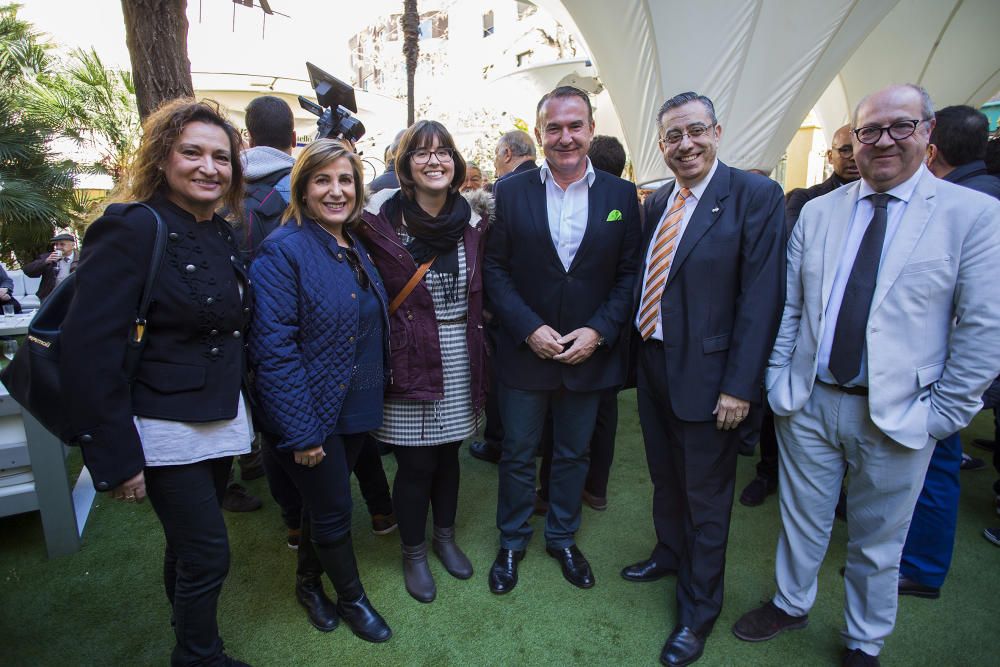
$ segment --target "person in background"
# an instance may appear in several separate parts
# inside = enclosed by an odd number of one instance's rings
[[[427,563],[426,521],[429,508],[433,508],[433,549],[449,574],[461,580],[473,575],[472,564],[456,543],[456,522],[460,473],[458,453],[461,442],[475,432],[477,417],[482,408],[486,391],[482,261],[485,223],[458,191],[466,178],[466,164],[447,129],[438,121],[422,120],[411,126],[401,140],[395,168],[401,185],[400,190],[383,190],[372,197],[364,211],[360,234],[382,276],[393,304],[390,308],[390,357],[391,379],[385,395],[385,422],[373,434],[376,439],[391,444],[398,466],[393,489],[393,500],[400,533],[405,588],[419,602],[431,602],[436,596],[436,586]]]
[[[53,247],[51,252],[41,254],[34,260],[23,267],[24,274],[33,278],[41,277],[41,282],[37,291],[37,295],[42,302],[70,273],[77,269],[79,258],[76,249],[76,239],[71,233],[58,233],[50,241]]]
[[[960,434],[956,432],[936,442],[907,533],[900,564],[898,594],[937,600],[951,565],[958,517],[960,490],[960,471],[986,469],[984,460],[970,457],[963,452]],[[989,121],[983,113],[970,106],[947,106],[935,112],[935,123],[927,146],[926,167],[938,178],[1000,199],[1000,178],[987,174],[984,160],[989,136]]]
[[[809,188],[798,188],[791,191],[786,195],[786,234],[790,235],[798,219],[804,205],[809,201],[833,191],[842,186],[854,182],[860,177],[858,169],[854,159],[850,125],[844,125],[836,130],[833,136],[831,146],[826,155],[828,163],[832,166],[832,173],[829,178],[820,183]]]
[[[128,200],[148,203],[160,216],[168,231],[163,262],[153,287],[143,351],[132,383],[121,368],[148,272],[156,228],[154,217],[143,207],[114,204],[88,229],[84,251],[76,275],[76,293],[62,324],[60,359],[62,400],[66,408],[66,441],[79,446],[97,489],[131,504],[149,497],[166,538],[163,577],[176,644],[170,659],[172,665],[245,665],[226,655],[218,632],[217,605],[231,558],[221,502],[233,456],[249,452],[252,433],[247,406],[241,391],[244,375],[244,331],[249,310],[246,275],[230,225],[216,212],[223,203],[237,213],[242,205],[241,136],[211,102],[180,98],[165,103],[147,118],[138,152],[125,179]],[[124,592],[122,604],[142,604]]]
[[[295,595],[317,629],[331,631],[342,617],[356,636],[373,643],[389,640],[392,630],[369,602],[359,578],[351,533],[352,504],[349,477],[369,431],[381,425],[388,334],[385,290],[367,252],[353,233],[364,202],[363,168],[359,157],[338,140],[316,140],[303,151],[292,171],[290,201],[281,227],[269,236],[249,269],[254,285],[254,311],[249,344],[257,398],[275,437],[264,444],[304,498],[300,554],[315,551],[315,559],[299,559]],[[332,582],[338,598],[335,606],[326,596],[314,567],[302,567],[317,559]]]
[[[837,129],[833,135],[831,147],[825,155],[833,173],[824,181],[811,187],[794,189],[786,195],[785,206],[786,236],[790,235],[803,206],[809,201],[859,179],[859,174],[854,160],[850,126],[846,125]],[[760,459],[757,465],[755,478],[740,492],[739,501],[744,506],[753,507],[761,505],[769,495],[776,493],[778,486],[778,446],[774,426],[773,414],[766,403],[760,406],[754,405],[749,419],[755,419],[759,424],[755,430],[759,433]],[[843,507],[838,506],[838,517]]]
[[[471,162],[467,164],[466,178],[461,188],[461,193],[470,192],[482,189],[484,182],[482,173],[478,165]]]
[[[5,305],[13,305],[15,313],[21,313],[22,309],[20,303],[13,297],[14,281],[9,276],[4,268],[0,265],[0,306]]]
[[[526,132],[519,130],[513,130],[502,135],[497,144],[494,162],[496,178],[494,189],[513,175],[536,168],[536,151],[534,139]],[[485,422],[482,440],[478,440],[470,444],[469,451],[473,457],[492,463],[498,463],[500,459],[503,430],[498,401],[497,373],[491,370],[485,410]],[[487,338],[491,360],[496,351],[496,339],[499,323],[487,303]]]
[[[386,149],[384,155],[386,170],[369,184],[368,191],[370,195],[385,189],[394,189],[399,187],[399,182],[396,173],[395,156],[398,151],[400,140],[407,130],[403,129],[397,132],[392,142]]]

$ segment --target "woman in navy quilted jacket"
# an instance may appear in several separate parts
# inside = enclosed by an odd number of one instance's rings
[[[359,578],[350,531],[352,506],[349,477],[368,432],[382,425],[388,314],[385,291],[374,265],[350,229],[359,219],[364,201],[361,159],[338,141],[318,140],[309,145],[297,160],[291,175],[291,199],[281,226],[264,241],[250,271],[255,306],[249,341],[258,402],[279,437],[273,446],[275,457],[301,492],[306,510],[303,517],[303,549],[313,547],[338,596],[336,606],[326,597],[319,582],[305,596],[297,585],[297,595],[318,630],[334,630],[339,615],[359,638],[378,643],[389,639],[392,631],[367,598]]]

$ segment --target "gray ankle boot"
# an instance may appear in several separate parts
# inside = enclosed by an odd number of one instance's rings
[[[433,537],[433,550],[449,573],[456,578],[464,580],[473,577],[473,566],[467,557],[455,542],[455,527],[441,528],[435,526]]]
[[[402,544],[403,568],[405,585],[408,592],[412,597],[420,602],[428,603],[434,600],[436,593],[436,587],[427,562],[427,546],[425,542],[413,547]]]

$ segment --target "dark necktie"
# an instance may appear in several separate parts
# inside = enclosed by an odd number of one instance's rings
[[[887,226],[887,207],[892,195],[884,194],[869,195],[874,208],[874,212],[860,245],[847,283],[845,287],[830,352],[829,369],[839,385],[845,385],[860,374],[862,354],[865,346],[865,333],[876,282]]]

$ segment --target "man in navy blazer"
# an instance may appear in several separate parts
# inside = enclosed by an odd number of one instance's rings
[[[722,606],[725,559],[739,445],[738,426],[761,394],[764,370],[779,322],[784,296],[784,198],[780,186],[767,178],[728,167],[715,157],[722,132],[710,99],[689,91],[665,101],[656,118],[665,162],[677,177],[646,199],[644,231],[633,316],[640,340],[638,352],[637,399],[649,470],[654,485],[653,516],[657,542],[649,558],[624,568],[621,575],[628,581],[651,581],[676,572],[677,619],[660,658],[665,665],[687,665],[697,660]]]
[[[638,203],[634,184],[592,168],[587,154],[594,131],[593,112],[586,92],[565,85],[545,95],[538,104],[536,136],[544,148],[545,161],[541,168],[507,178],[496,187],[496,219],[487,243],[485,274],[487,294],[501,323],[494,369],[499,374],[501,415],[504,425],[497,518],[502,544],[490,573],[490,591],[499,594],[508,592],[517,584],[517,565],[530,538],[535,486],[535,455],[547,411],[553,412],[554,452],[545,529],[547,552],[561,563],[564,578],[578,587],[589,588],[595,583],[588,563],[574,542],[580,519],[581,498],[588,466],[587,447],[594,427],[601,391],[622,384],[626,375],[629,321],[640,233]]]

